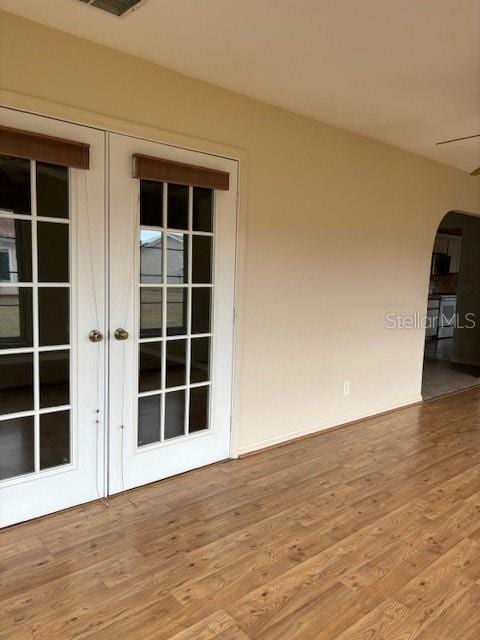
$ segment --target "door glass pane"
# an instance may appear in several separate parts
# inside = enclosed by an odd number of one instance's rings
[[[213,190],[205,188],[193,187],[193,231],[212,232],[213,230]]]
[[[163,292],[161,288],[142,287],[140,290],[140,338],[153,337],[162,337],[162,298]]]
[[[64,411],[49,413],[40,415],[40,469],[44,469],[70,463],[70,411]]]
[[[185,335],[187,332],[187,310],[188,288],[167,288],[167,336],[180,335]]]
[[[144,180],[140,180],[140,224],[143,226],[155,226],[159,227],[163,226],[163,183],[159,182]]]
[[[64,345],[69,343],[69,288],[62,288],[41,287],[38,291],[39,321],[39,342],[40,346]]]
[[[0,414],[5,414],[24,411],[33,410],[34,406],[33,385],[33,353],[17,354],[0,355]]]
[[[210,349],[210,338],[205,337],[203,338],[192,338],[191,343],[191,362],[190,381],[193,383],[208,381],[210,373],[209,371]]]
[[[40,408],[57,406],[69,404],[70,400],[69,395],[69,365],[70,359],[68,350],[44,352],[39,353],[40,391]]]
[[[33,343],[33,325],[32,302],[32,292],[31,288],[22,287],[4,288],[0,288],[0,349],[11,348],[22,348],[31,347]]]
[[[149,444],[160,441],[161,421],[161,395],[155,395],[151,396],[141,397],[138,400],[138,446]]]
[[[165,432],[164,436],[166,440],[172,438],[184,435],[185,407],[185,391],[181,390],[177,391],[171,392],[165,394]]]
[[[190,433],[207,429],[209,428],[208,412],[209,398],[209,386],[191,388],[190,393],[189,420],[189,431]]]
[[[168,228],[182,229],[187,230],[188,228],[188,199],[189,189],[187,185],[168,184]]]
[[[187,281],[188,275],[188,235],[180,233],[167,233],[167,282],[174,284],[181,284]]]
[[[148,342],[139,345],[139,392],[143,392],[156,390],[160,390],[162,386],[161,370],[162,360],[162,350],[163,346],[161,342]]]
[[[166,342],[166,387],[173,387],[185,385],[186,381],[186,340],[170,340]]]
[[[58,218],[69,218],[69,198],[68,169],[67,167],[38,162],[37,161],[36,166],[37,211],[37,215],[42,216]]]
[[[17,418],[0,421],[0,480],[2,480],[24,474],[34,472],[34,419],[32,415],[28,417]]]
[[[209,411],[211,343],[210,337],[199,334],[211,334],[214,250],[213,230],[214,226],[214,191],[209,189],[151,182],[141,180],[140,185],[140,275],[140,339],[155,338],[154,342],[139,342],[139,394],[155,392],[155,395],[143,395],[138,398],[138,446],[182,436],[186,433],[209,429]],[[201,387],[190,387],[200,383],[208,383]],[[167,210],[162,207],[165,194]],[[146,225],[157,229],[145,229]]]
[[[211,292],[210,288],[192,288],[192,334],[206,333],[210,333],[210,316],[211,296]]]
[[[21,214],[31,214],[30,170],[30,161],[24,159],[14,158],[6,156],[0,156],[0,210]]]
[[[140,230],[140,281],[143,283],[155,283],[162,284],[163,264],[162,237],[162,231]]]
[[[29,221],[0,218],[0,282],[32,282],[32,254],[31,231],[31,224]]]
[[[69,226],[66,224],[43,222],[37,223],[38,251],[38,276],[39,282],[69,282]]]
[[[212,238],[208,236],[199,236],[193,235],[192,240],[192,283],[212,283]]]

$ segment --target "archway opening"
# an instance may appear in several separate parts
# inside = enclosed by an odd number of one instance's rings
[[[422,397],[426,400],[463,390],[480,384],[480,217],[463,213],[449,212],[441,221],[436,234],[433,248],[430,272],[422,385]]]

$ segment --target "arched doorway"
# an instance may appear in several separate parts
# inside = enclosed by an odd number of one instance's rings
[[[438,228],[434,242],[429,279],[428,301],[422,385],[422,397],[426,400],[462,390],[480,384],[480,217],[458,212],[449,212],[443,218]]]

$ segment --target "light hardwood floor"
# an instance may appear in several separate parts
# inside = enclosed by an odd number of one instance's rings
[[[117,496],[107,504],[97,502],[0,532],[1,606],[0,638],[5,639],[66,640],[71,639],[146,640],[477,640],[480,636],[480,390],[471,390],[307,439],[240,460],[223,463]]]

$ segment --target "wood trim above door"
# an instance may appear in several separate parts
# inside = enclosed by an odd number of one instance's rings
[[[209,168],[187,164],[140,154],[133,154],[133,177],[148,180],[188,185],[229,191],[229,173]]]
[[[0,153],[6,155],[80,169],[89,169],[89,157],[90,145],[85,143],[63,139],[33,132],[0,126]]]

